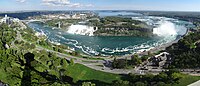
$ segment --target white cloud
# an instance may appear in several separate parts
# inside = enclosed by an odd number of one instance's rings
[[[18,2],[22,3],[26,2],[26,0],[15,0]]]
[[[51,6],[61,6],[74,7],[78,7],[76,8],[81,7],[90,7],[94,5],[88,4],[90,5],[85,5],[78,3],[71,3],[70,0],[42,0],[42,5]]]
[[[94,7],[94,5],[90,4],[88,4],[83,6],[87,7]]]

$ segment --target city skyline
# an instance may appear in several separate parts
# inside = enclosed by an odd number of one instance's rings
[[[163,11],[200,11],[200,5],[199,7],[200,1],[198,0],[170,0],[166,1],[160,0],[120,0],[36,0],[1,0],[0,3],[0,11],[15,11],[34,10],[144,10]]]

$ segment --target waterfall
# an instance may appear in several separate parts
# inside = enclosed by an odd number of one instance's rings
[[[171,36],[178,35],[177,31],[176,30],[176,25],[174,23],[167,21],[161,21],[160,25],[156,28],[153,29],[153,33],[159,36]]]
[[[93,36],[93,33],[97,30],[93,29],[95,28],[90,26],[84,25],[71,25],[68,29],[68,31],[67,32],[72,34],[76,34],[83,35]]]

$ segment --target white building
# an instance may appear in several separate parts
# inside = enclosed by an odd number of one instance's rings
[[[11,22],[10,18],[6,15],[5,16],[1,21],[3,23],[10,24]]]
[[[6,15],[5,16],[5,17],[1,19],[1,23],[12,24],[14,22],[19,22],[21,21],[17,18],[11,18]]]

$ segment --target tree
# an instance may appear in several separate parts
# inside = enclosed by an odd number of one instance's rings
[[[137,54],[136,54],[132,56],[131,59],[131,63],[132,65],[136,65],[141,64],[141,60]]]
[[[184,77],[182,75],[181,73],[173,73],[171,76],[172,80],[176,82],[174,83],[179,83],[179,80]]]
[[[145,55],[141,57],[142,62],[143,62],[147,60],[149,56]]]
[[[116,68],[118,63],[117,64],[117,60],[115,56],[114,59],[112,63],[113,68]]]
[[[64,50],[60,48],[58,48],[58,52],[63,53],[64,53]]]
[[[65,68],[68,66],[68,61],[67,63],[66,59],[62,59],[61,62],[62,67]]]
[[[118,81],[114,81],[112,84],[112,86],[129,86],[129,81],[117,80]]]
[[[39,60],[44,64],[47,64],[47,61],[49,61],[49,57],[45,54],[41,56]]]
[[[35,44],[31,44],[30,47],[30,49],[35,49],[36,48]]]
[[[156,86],[166,86],[166,84],[165,83],[160,81],[160,82],[157,83]]]
[[[127,60],[125,59],[117,59],[115,57],[112,63],[113,68],[126,68],[127,66]]]
[[[7,83],[12,86],[17,86],[21,85],[25,86],[30,85],[36,86],[45,85],[50,85],[55,82],[55,86],[59,85],[64,86],[69,86],[68,82],[72,82],[72,78],[67,76],[66,75],[66,65],[68,65],[67,61],[64,58],[61,63],[61,58],[56,57],[56,55],[52,53],[50,53],[45,50],[38,51],[34,50],[32,50],[32,53],[28,52],[27,49],[33,49],[36,45],[28,43],[24,43],[17,41],[14,42],[18,44],[20,45],[16,46],[16,47],[20,48],[18,50],[11,47],[11,48],[6,50],[4,47],[4,44],[8,44],[10,45],[12,41],[14,41],[14,40],[16,36],[16,31],[12,31],[14,30],[6,25],[0,25],[0,69],[2,77],[0,77],[0,80],[5,81],[3,82]],[[31,31],[25,30],[25,32],[28,32],[29,36],[31,33],[31,37],[30,38],[27,34],[23,33],[24,29],[23,31],[19,31],[24,39],[29,40],[34,39],[32,34]],[[48,43],[44,41],[44,44],[48,44]],[[62,62],[62,66],[60,65]]]
[[[89,82],[84,82],[83,81],[82,86],[97,86],[93,83]]]
[[[167,74],[162,72],[163,73],[161,73],[157,75],[156,75],[155,79],[156,77],[156,81],[161,81],[166,82],[168,79],[168,75]]]
[[[57,47],[58,46],[54,47],[53,48],[54,51],[58,51],[60,49]]]
[[[79,52],[75,51],[71,52],[73,53],[69,53],[73,56],[79,56],[81,54]]]
[[[52,58],[50,57],[56,57],[56,54],[51,52],[48,52],[48,57]]]
[[[141,82],[137,82],[133,85],[138,86],[147,86],[145,83]]]
[[[70,59],[70,65],[74,65],[74,59]]]

